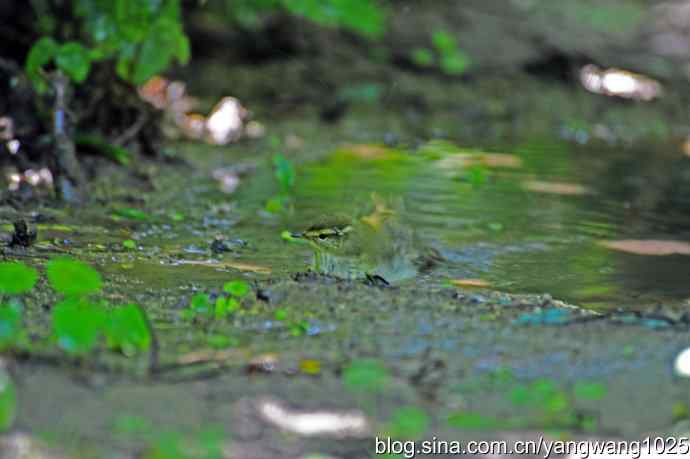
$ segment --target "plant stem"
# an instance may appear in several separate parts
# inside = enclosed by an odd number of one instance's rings
[[[69,123],[68,108],[70,100],[70,91],[69,80],[59,69],[51,78],[55,97],[53,115],[53,131],[56,165],[56,179],[55,184],[59,197],[63,200],[69,202],[77,202],[81,200],[80,192],[85,184],[85,178],[76,157],[75,143],[69,133]]]

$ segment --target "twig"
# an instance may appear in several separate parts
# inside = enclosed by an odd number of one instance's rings
[[[56,186],[61,198],[67,201],[76,201],[80,200],[79,190],[83,188],[85,181],[83,173],[76,157],[75,145],[69,134],[68,118],[69,92],[69,80],[59,69],[50,77],[55,93],[53,116],[53,133],[55,144],[55,152],[58,176],[56,182]]]
[[[136,121],[113,141],[113,144],[117,146],[122,146],[137,136],[148,120],[148,114],[145,112],[141,112],[138,117]]]

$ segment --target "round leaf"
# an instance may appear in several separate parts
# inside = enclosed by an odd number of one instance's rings
[[[103,328],[105,313],[97,307],[80,299],[70,298],[56,305],[53,311],[53,328],[60,347],[68,353],[76,355],[87,353],[95,346]]]
[[[39,92],[45,92],[47,89],[47,83],[40,73],[40,69],[54,58],[58,49],[57,43],[51,37],[43,37],[36,42],[32,47],[29,52],[26,59],[25,68],[27,75]]]
[[[38,277],[37,271],[33,268],[29,267],[22,263],[16,262],[2,262],[0,265],[0,293],[11,294],[18,294],[28,292],[34,287]]]
[[[235,281],[230,281],[225,283],[223,287],[224,292],[228,293],[233,296],[238,297],[242,297],[246,295],[250,289],[249,285],[246,282],[239,280]]]
[[[48,279],[52,287],[57,291],[65,295],[82,295],[97,292],[101,287],[101,276],[97,271],[88,265],[80,261],[68,257],[52,258],[47,265],[47,273]]]
[[[138,306],[134,304],[130,304],[119,307],[112,312],[106,323],[105,331],[109,347],[120,351],[127,356],[135,355],[138,351],[145,351],[150,347],[151,341],[151,337],[144,311]]]
[[[91,59],[89,50],[84,47],[80,44],[76,42],[68,42],[59,47],[57,52],[56,61],[57,66],[62,70],[75,82],[83,82],[88,75],[91,65]]]

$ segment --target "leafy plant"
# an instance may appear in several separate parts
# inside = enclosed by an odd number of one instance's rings
[[[413,49],[410,56],[413,63],[420,67],[430,67],[434,65],[435,59],[434,53],[430,49],[422,47],[418,47]]]
[[[0,293],[5,294],[14,295],[28,292],[33,288],[38,278],[38,272],[33,268],[29,267],[22,263],[18,262],[0,262]]]
[[[197,315],[201,315],[206,316],[210,315],[212,309],[209,295],[202,293],[198,293],[191,297],[189,306],[183,313],[183,317],[187,319],[192,319]]]
[[[433,33],[432,38],[432,42],[439,56],[439,64],[442,71],[450,75],[459,75],[464,73],[471,64],[469,56],[458,47],[455,37],[450,33],[444,30],[440,30]]]
[[[282,10],[296,16],[303,17],[316,23],[328,27],[339,27],[351,30],[369,38],[379,38],[385,30],[385,11],[379,3],[373,0],[226,0],[227,10],[231,17],[241,24],[247,27],[253,27],[257,25],[263,15]]]
[[[248,294],[250,287],[245,281],[239,280],[227,281],[223,286],[223,291],[225,295],[222,294],[217,297],[215,303],[212,304],[209,295],[204,293],[197,293],[191,298],[189,308],[183,311],[183,316],[187,319],[191,319],[197,316],[213,317],[216,319],[221,319],[237,310],[240,306],[240,299]]]
[[[120,350],[125,356],[131,356],[140,351],[148,350],[151,344],[151,335],[145,314],[139,306],[134,304],[128,304],[116,308],[111,312],[105,325],[104,331],[107,338],[108,346],[112,349]]]
[[[94,348],[101,334],[106,318],[106,314],[100,306],[90,303],[83,298],[71,297],[57,304],[53,310],[53,328],[59,347],[68,353],[74,355],[84,355]]]
[[[49,282],[53,288],[60,293],[67,296],[79,296],[99,292],[102,282],[100,274],[94,269],[88,265],[80,261],[67,257],[58,257],[50,260],[47,265],[46,270]]]
[[[239,308],[239,303],[236,298],[220,296],[216,300],[214,310],[214,316],[217,320],[227,316],[235,311]]]
[[[431,39],[434,50],[424,47],[419,47],[412,49],[409,57],[414,64],[420,67],[429,68],[437,64],[441,71],[449,75],[460,75],[466,72],[471,64],[471,59],[462,49],[458,47],[455,37],[449,32],[445,30],[438,30],[433,33]]]
[[[26,59],[25,70],[38,91],[44,91],[48,88],[44,77],[46,67],[51,64],[66,74],[73,82],[81,83],[88,77],[93,62],[110,60],[115,62],[115,69],[120,78],[138,85],[164,70],[175,60],[186,64],[190,54],[189,42],[182,28],[180,6],[180,0],[162,0],[158,1],[122,0],[109,1],[97,0],[75,0],[71,6],[73,15],[80,20],[80,26],[70,34],[72,39],[59,44],[51,35],[42,37],[33,45]],[[57,35],[59,30],[47,30]]]
[[[223,291],[235,297],[241,298],[245,296],[250,290],[249,284],[244,281],[238,280],[234,280],[236,281],[232,281],[226,282],[223,286]]]

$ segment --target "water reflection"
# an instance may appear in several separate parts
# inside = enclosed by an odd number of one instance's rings
[[[344,212],[357,215],[371,192],[404,197],[406,205],[406,220],[425,242],[439,249],[452,263],[435,272],[431,279],[483,279],[496,288],[519,292],[548,292],[565,300],[600,308],[634,306],[665,301],[676,301],[690,296],[686,283],[690,270],[690,256],[653,257],[621,253],[601,245],[601,241],[627,238],[646,239],[683,239],[681,228],[688,227],[687,201],[682,189],[689,174],[685,157],[668,162],[667,153],[651,154],[646,150],[582,147],[546,141],[511,147],[493,148],[487,152],[463,149],[448,143],[430,151],[429,144],[410,154],[364,146],[341,149],[325,160],[305,166],[300,172],[295,219],[302,221],[327,213]],[[486,161],[492,151],[509,152],[510,163]]]

